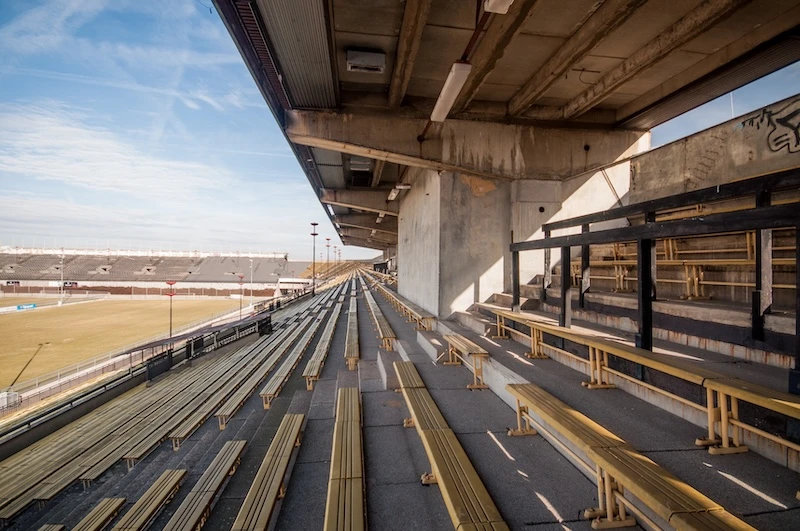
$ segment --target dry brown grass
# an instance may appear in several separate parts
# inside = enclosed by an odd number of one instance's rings
[[[158,301],[105,300],[10,314],[0,315],[0,388],[10,385],[28,360],[35,354],[32,362],[19,377],[21,381],[59,369],[121,347],[137,343],[169,330],[169,302],[166,298]],[[235,300],[211,300],[207,301],[185,300],[175,300],[173,310],[173,329],[212,315],[238,308],[239,302]]]

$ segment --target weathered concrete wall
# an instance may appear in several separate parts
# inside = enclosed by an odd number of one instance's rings
[[[514,235],[514,241],[525,241],[543,238],[543,233],[541,228],[543,224],[612,208],[621,204],[627,204],[630,181],[630,162],[626,161],[597,172],[591,173],[562,182],[542,181],[520,181],[512,185],[512,228]],[[520,259],[520,277],[523,282],[528,282],[536,276],[544,274],[544,250],[522,252]],[[560,261],[560,250],[554,249],[551,253],[551,263],[556,266]],[[561,230],[555,234],[563,234],[580,231],[580,228]],[[506,280],[506,289],[510,289],[510,275]],[[615,222],[618,225],[625,222]]]
[[[680,140],[634,158],[632,165],[631,202],[636,202],[663,197],[800,166],[800,95],[782,101]]]
[[[441,198],[440,177],[436,171],[411,168],[408,179],[414,184],[401,200],[398,224],[397,268],[399,293],[428,311],[438,315],[439,311],[439,282],[440,212]]]
[[[447,317],[456,311],[464,310],[474,302],[483,302],[494,293],[503,289],[504,266],[510,242],[510,183],[503,183],[466,175],[447,172],[441,175],[441,220],[439,316]]]

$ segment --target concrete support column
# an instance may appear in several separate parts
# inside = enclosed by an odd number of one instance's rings
[[[585,294],[589,291],[591,282],[590,275],[590,245],[585,245],[581,247],[581,277],[580,282],[579,305],[581,309],[585,309]],[[586,233],[590,231],[590,226],[586,224],[582,226],[582,232]]]
[[[512,311],[517,312],[520,310],[520,281],[519,252],[515,251],[512,254]]]
[[[653,347],[653,310],[652,303],[656,298],[656,251],[655,240],[649,239],[642,239],[637,242],[638,312],[638,322],[639,332],[636,337],[636,346],[651,351]],[[654,223],[654,214],[648,213],[645,218],[647,223]]]
[[[771,310],[773,295],[772,289],[773,281],[772,254],[772,230],[756,230],[755,235],[755,289],[752,295],[752,339],[763,342],[765,338],[764,331],[765,317]],[[761,191],[756,197],[756,207],[770,206],[771,201],[769,192]]]
[[[571,303],[570,290],[571,278],[570,271],[571,247],[561,247],[561,280],[560,295],[561,303],[559,319],[559,325],[563,327],[569,327],[571,323]]]

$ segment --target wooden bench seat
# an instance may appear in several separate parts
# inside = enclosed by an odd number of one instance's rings
[[[360,356],[358,329],[357,304],[357,300],[355,296],[351,296],[349,305],[347,330],[344,357],[349,370],[355,370]]]
[[[326,358],[328,354],[338,320],[341,313],[342,303],[335,304],[327,324],[316,346],[313,354],[307,363],[301,376],[306,380],[307,390],[313,390],[314,381],[318,380]]]
[[[764,432],[743,423],[739,419],[739,401],[744,401],[792,418],[800,419],[800,397],[768,388],[710,370],[699,364],[646,350],[591,334],[579,332],[534,319],[522,314],[499,309],[489,306],[490,310],[497,313],[499,336],[514,329],[504,323],[509,320],[531,328],[532,350],[541,352],[545,348],[560,350],[550,345],[543,345],[543,334],[549,334],[587,347],[589,352],[590,380],[583,384],[592,389],[615,387],[609,381],[609,356],[614,356],[672,376],[705,389],[706,399],[704,404],[698,404],[707,414],[707,435],[694,441],[699,446],[707,446],[712,454],[740,453],[748,451],[748,447],[741,444],[741,429],[748,429],[760,434]],[[781,443],[781,438],[768,434],[770,441]],[[685,403],[689,401],[666,392],[662,392]],[[784,446],[793,447],[791,442],[787,441]]]
[[[686,529],[734,529],[749,530],[753,528],[724,510],[721,506],[679,479],[639,452],[619,437],[551,395],[538,386],[529,384],[510,384],[505,387],[517,401],[517,429],[508,431],[510,435],[536,434],[531,427],[533,413],[542,421],[552,436],[560,436],[580,452],[595,466],[595,480],[598,487],[598,507],[586,510],[584,517],[595,519],[591,527],[595,529],[636,525],[634,519],[627,515],[629,498],[621,498],[619,494],[629,492],[670,525],[675,525],[674,516],[681,514],[705,514],[697,518],[688,517],[681,520]]]
[[[116,531],[129,530],[141,530],[147,528],[177,492],[187,473],[186,469],[167,469],[162,474],[142,496],[121,518],[112,529]]]
[[[255,389],[267,376],[274,368],[302,330],[308,323],[303,323],[294,330],[287,330],[279,336],[269,349],[264,353],[270,355],[265,359],[256,360],[255,367],[251,374],[244,382],[237,386],[233,393],[219,405],[214,414],[218,421],[220,430],[224,430],[228,422],[242,406],[253,393]]]
[[[331,454],[331,461],[323,529],[327,531],[365,530],[366,526],[364,492],[363,459],[360,394],[357,388],[339,388],[337,395],[336,413]]]
[[[509,529],[474,467],[454,433],[449,427],[428,391],[425,387],[401,387],[412,421],[404,420],[404,426],[416,428],[431,465],[431,473],[422,475],[422,483],[427,484],[438,484],[452,523],[456,530],[477,529],[505,530]],[[420,378],[412,362],[395,362],[394,367],[399,379],[414,381]],[[416,378],[409,375],[416,372]]]
[[[413,303],[403,298],[395,292],[377,283],[378,290],[401,314],[409,318],[409,322],[415,322],[418,330],[431,330],[432,326],[435,321],[435,316],[430,313],[425,311]]]
[[[212,503],[228,478],[234,474],[240,462],[241,455],[246,445],[246,441],[241,440],[227,441],[220,451],[190,491],[164,528],[165,531],[194,531],[202,528],[211,512]]]
[[[315,319],[312,325],[308,328],[280,366],[275,371],[271,376],[267,383],[259,393],[262,399],[264,409],[269,409],[271,402],[280,392],[284,385],[299,362],[301,357],[313,338],[321,323],[321,319]]]
[[[71,531],[100,531],[106,527],[117,515],[120,509],[126,502],[126,498],[103,498]]]
[[[448,344],[448,349],[438,357],[440,358],[446,354],[449,360],[443,363],[446,365],[459,365],[462,361],[472,366],[473,370],[473,383],[466,386],[471,389],[486,389],[488,388],[483,379],[483,361],[489,357],[488,352],[484,349],[470,340],[458,334],[445,334],[443,337]]]
[[[232,531],[262,531],[267,529],[276,503],[279,498],[283,498],[285,491],[284,478],[294,449],[299,446],[304,417],[302,414],[286,414],[283,419],[271,443],[232,526]]]
[[[400,388],[418,388],[425,387],[424,383],[415,367],[413,362],[409,361],[405,361],[401,362],[394,362],[394,368],[400,384]]]
[[[395,333],[389,324],[370,291],[366,290],[364,292],[364,297],[366,301],[371,315],[376,326],[378,336],[382,342],[381,347],[385,350],[393,350],[393,342],[396,338]]]

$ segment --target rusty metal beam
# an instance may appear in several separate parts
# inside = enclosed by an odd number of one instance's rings
[[[509,101],[508,110],[509,115],[520,115],[548,90],[559,78],[585,56],[615,29],[628,19],[646,0],[608,0],[602,4],[542,66]]]
[[[752,0],[707,0],[679,20],[637,51],[631,56],[608,72],[597,82],[564,106],[564,118],[568,119],[581,114],[611,95],[614,91],[646,68],[651,66],[679,47],[705,31],[740,7]]]
[[[484,82],[494,69],[497,63],[503,56],[506,49],[521,29],[530,12],[538,0],[516,0],[511,6],[508,13],[504,15],[492,17],[486,30],[476,47],[472,52],[468,59],[473,69],[454,104],[452,112],[456,113],[464,111],[473,99]]]
[[[336,216],[334,221],[343,227],[354,227],[377,231],[396,235],[398,231],[398,227],[397,218],[393,216],[385,216],[380,223],[376,223],[376,216],[373,214],[346,214]]]
[[[402,23],[399,36],[397,50],[389,90],[389,105],[394,108],[400,106],[405,95],[411,76],[430,8],[433,0],[406,0]]]
[[[376,190],[346,190],[324,189],[320,191],[320,201],[325,204],[335,205],[394,216],[399,216],[399,202],[388,202],[386,196],[386,191]]]

